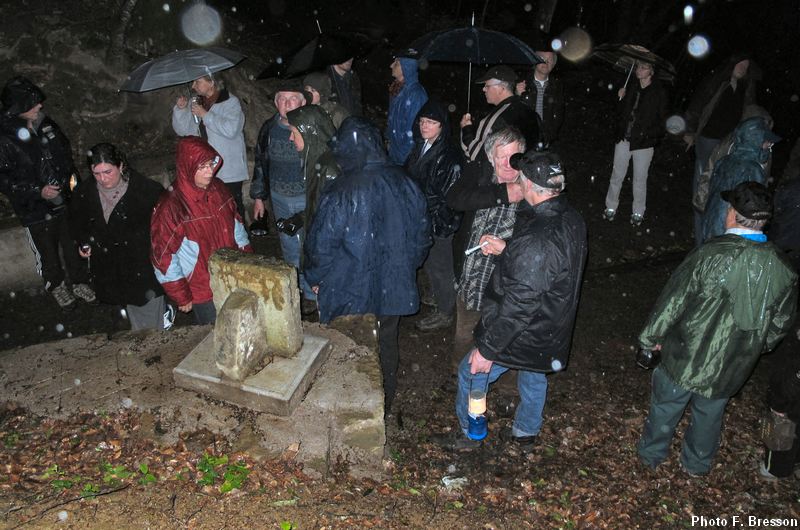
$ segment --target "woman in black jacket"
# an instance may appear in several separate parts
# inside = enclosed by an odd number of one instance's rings
[[[431,285],[436,311],[419,321],[415,326],[422,332],[448,327],[452,322],[455,305],[453,250],[453,235],[459,229],[462,213],[453,210],[447,205],[446,194],[460,177],[462,158],[460,150],[451,142],[447,110],[435,100],[428,100],[417,115],[415,126],[421,137],[412,150],[406,162],[406,169],[420,187],[426,197],[428,214],[431,220],[434,243],[423,266]]]
[[[654,79],[654,66],[648,63],[638,61],[635,72],[637,80],[629,89],[621,88],[618,93],[621,100],[619,108],[615,132],[617,142],[615,146],[613,168],[605,203],[604,217],[610,221],[615,217],[619,202],[619,193],[631,159],[633,159],[633,203],[630,221],[635,226],[640,225],[644,217],[646,202],[646,186],[649,167],[653,156],[655,146],[664,135],[667,103],[666,92],[658,80]]]
[[[155,205],[163,191],[161,184],[144,177],[128,168],[124,157],[114,145],[102,142],[89,150],[88,162],[93,178],[85,180],[74,190],[70,210],[70,227],[73,239],[77,242],[79,255],[89,261],[90,273],[99,300],[104,303],[119,306],[124,306],[132,329],[162,329],[169,327],[174,310],[167,311],[163,290],[156,279],[153,267],[150,262],[150,219]]]

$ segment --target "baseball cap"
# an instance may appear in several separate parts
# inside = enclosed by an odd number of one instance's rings
[[[731,190],[725,190],[720,193],[721,197],[727,202],[740,214],[748,219],[757,220],[768,220],[772,215],[772,197],[766,186],[754,181],[747,181],[739,184]]]
[[[504,65],[498,65],[493,67],[492,67],[480,78],[476,79],[475,83],[483,83],[491,79],[495,79],[515,84],[518,78],[517,75],[511,67]]]
[[[554,153],[541,152],[533,150],[530,150],[523,154],[518,153],[511,156],[509,163],[513,168],[521,171],[525,177],[543,188],[556,189],[562,188],[563,184],[549,182],[549,178],[560,175],[564,175],[563,169],[560,162],[560,157]]]

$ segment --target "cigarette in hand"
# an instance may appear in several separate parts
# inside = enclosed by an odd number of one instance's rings
[[[478,245],[465,250],[464,255],[469,255],[480,249],[485,246],[490,242],[488,240]]]

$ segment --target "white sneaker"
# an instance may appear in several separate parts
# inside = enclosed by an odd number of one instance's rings
[[[70,291],[63,281],[61,284],[50,291],[50,293],[54,298],[63,311],[70,311],[74,309],[76,304],[76,299]]]
[[[86,284],[81,283],[77,284],[74,284],[72,288],[72,292],[76,297],[81,299],[87,303],[93,305],[98,303],[96,297],[95,292]]]

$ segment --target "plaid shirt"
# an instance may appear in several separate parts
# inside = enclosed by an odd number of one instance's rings
[[[481,309],[483,294],[495,267],[495,255],[484,256],[482,252],[478,250],[466,256],[458,289],[458,293],[466,303],[467,309],[477,311]],[[471,248],[479,244],[480,237],[487,233],[507,241],[512,235],[516,215],[517,203],[509,205],[502,205],[477,211],[472,224],[468,248]]]

